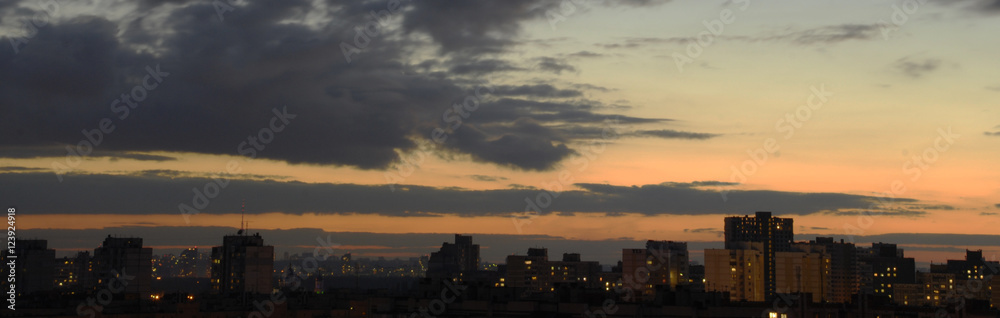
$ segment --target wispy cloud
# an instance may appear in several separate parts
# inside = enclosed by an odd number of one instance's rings
[[[993,130],[995,131],[985,131],[984,134],[988,136],[1000,136],[1000,125],[993,127]]]
[[[879,26],[874,24],[840,24],[804,29],[789,28],[783,31],[771,32],[755,35],[717,35],[715,39],[749,42],[782,42],[805,46],[818,45],[827,45],[854,40],[870,40],[877,39],[881,36]],[[658,45],[684,45],[697,41],[696,37],[630,37],[615,43],[596,44],[606,49],[632,49],[642,47]]]
[[[909,57],[905,57],[897,60],[890,66],[896,71],[910,78],[919,78],[938,69],[942,64],[942,60],[930,58],[921,60],[913,60]]]
[[[708,139],[720,136],[719,134],[689,132],[665,129],[661,130],[649,130],[637,131],[634,135],[642,137],[654,137],[670,139],[694,139],[701,140]]]
[[[583,50],[584,51],[580,51],[573,53],[565,55],[569,57],[586,58],[591,58],[604,57],[605,55],[606,54],[597,53],[589,51]]]
[[[469,177],[473,179],[480,181],[494,182],[504,180],[508,180],[508,178],[500,176],[491,176],[474,174]]]

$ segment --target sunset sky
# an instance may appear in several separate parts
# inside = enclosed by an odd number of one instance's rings
[[[0,3],[0,147],[0,203],[17,209],[18,237],[46,239],[62,255],[95,248],[106,235],[139,236],[159,253],[217,245],[240,224],[241,202],[245,201],[248,225],[281,253],[311,250],[317,238],[332,235],[342,250],[366,257],[408,257],[429,254],[455,233],[472,234],[489,262],[535,247],[550,247],[550,255],[569,251],[608,264],[620,258],[620,248],[640,247],[646,239],[687,241],[695,255],[705,248],[721,248],[723,217],[765,211],[794,219],[798,240],[830,235],[864,244],[880,241],[898,243],[921,264],[963,257],[965,249],[981,249],[994,261],[1000,254],[1000,65],[999,61],[1000,0],[682,1],[631,0],[403,1],[198,1],[176,0],[110,1],[19,1]]]

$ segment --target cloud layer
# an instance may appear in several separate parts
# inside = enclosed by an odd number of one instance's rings
[[[22,158],[32,155],[30,149],[63,150],[63,145],[94,144],[102,154],[158,151],[239,155],[241,142],[260,136],[277,107],[296,117],[264,147],[258,147],[257,156],[297,164],[343,165],[367,169],[384,169],[399,161],[399,154],[415,150],[423,142],[444,156],[458,154],[479,161],[517,169],[546,170],[574,153],[569,143],[578,137],[550,127],[591,127],[615,116],[600,102],[583,98],[589,92],[558,82],[515,86],[488,82],[479,76],[516,71],[558,75],[580,71],[563,58],[540,56],[519,63],[500,56],[515,47],[523,21],[543,19],[545,11],[558,7],[559,1],[521,0],[497,4],[486,1],[402,1],[399,8],[388,7],[386,2],[253,1],[220,11],[209,1],[140,1],[143,14],[112,18],[73,14],[67,10],[20,45],[18,51],[0,49],[0,146],[3,157]],[[19,20],[39,12],[37,8],[15,3],[0,11],[4,20]],[[427,143],[434,128],[444,128],[451,136],[447,143]],[[621,5],[644,6],[665,1],[617,1]],[[624,117],[627,122],[656,123],[662,120]],[[484,84],[486,96],[473,93]],[[439,53],[425,59],[427,50]],[[466,105],[467,112],[453,106]],[[93,131],[106,128],[99,136]]]
[[[226,187],[217,198],[211,199],[202,213],[235,213],[243,199],[248,199],[256,212],[311,213],[327,214],[348,213],[378,214],[392,216],[429,216],[443,214],[466,216],[515,215],[527,212],[546,214],[556,212],[588,212],[609,214],[630,213],[657,215],[751,214],[755,211],[768,210],[780,215],[805,215],[817,213],[830,213],[852,215],[866,209],[889,216],[921,216],[923,211],[911,211],[922,205],[914,199],[893,198],[894,206],[881,206],[875,197],[836,193],[808,193],[756,190],[734,190],[726,192],[724,201],[719,189],[733,184],[712,181],[689,183],[668,183],[631,186],[586,183],[552,186],[548,189],[518,187],[507,189],[475,190],[408,185],[396,185],[394,192],[387,186],[279,181],[262,176],[241,177],[229,180]],[[195,205],[196,192],[204,193],[205,185],[217,183],[214,179],[160,171],[127,175],[67,175],[64,182],[55,186],[51,173],[24,171],[1,174],[0,193],[32,205],[21,207],[42,214],[180,214],[179,204]]]

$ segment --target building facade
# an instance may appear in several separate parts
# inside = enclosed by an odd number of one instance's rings
[[[47,248],[47,240],[31,240],[15,239],[14,243],[13,254],[9,254],[9,249],[3,249],[3,265],[14,261],[16,269],[13,274],[15,289],[21,295],[42,291],[48,291],[53,289],[56,276],[55,269],[55,250]],[[7,287],[9,279],[4,277],[5,287]],[[6,292],[12,288],[4,288]]]
[[[630,288],[635,293],[645,299],[652,299],[658,287],[665,288],[669,290],[676,290],[678,285],[690,285],[689,256],[686,242],[662,241],[648,240],[645,249],[623,249],[622,256],[622,277],[624,285]]]
[[[765,301],[766,291],[765,279],[766,275],[765,266],[766,261],[761,242],[752,243],[746,242],[743,246],[733,245],[737,249],[706,249],[704,253],[705,261],[705,291],[728,292],[731,300],[736,301]]]
[[[95,284],[92,288],[99,289],[117,285],[115,281],[125,283],[124,292],[126,300],[131,298],[146,299],[151,295],[152,269],[152,248],[143,247],[143,238],[128,237],[122,238],[109,236],[102,242],[102,246],[95,249],[92,262]]]
[[[954,274],[948,273],[940,273],[918,272],[914,274],[917,282],[896,284],[892,286],[893,292],[893,299],[896,304],[910,306],[927,306],[940,307],[948,304],[948,299],[949,295],[954,295],[956,288],[956,278]]]
[[[774,265],[776,252],[786,252],[791,250],[791,245],[794,238],[793,227],[793,220],[789,218],[783,218],[773,217],[771,212],[756,212],[754,216],[732,217],[725,218],[725,225],[724,232],[726,249],[735,249],[741,246],[741,242],[752,242],[761,243],[761,250],[765,259],[764,267],[765,295],[769,299],[774,296],[776,287]]]
[[[830,270],[831,264],[831,259],[825,252],[820,250],[806,250],[787,252],[775,252],[775,284],[776,292],[780,294],[811,294],[813,303],[817,303],[829,300],[828,294],[831,290]]]
[[[601,265],[595,261],[582,261],[578,253],[564,253],[561,261],[549,261],[546,248],[529,248],[527,255],[509,255],[506,259],[505,273],[501,278],[500,286],[519,288],[531,292],[553,292],[560,286],[569,286],[581,288],[596,288],[603,287]]]
[[[904,251],[894,244],[882,243],[873,243],[872,248],[858,248],[859,271],[862,278],[862,287],[860,292],[890,299],[894,299],[894,287],[903,284],[915,284],[915,259],[904,257]]]
[[[439,251],[431,253],[428,263],[427,277],[434,279],[448,279],[456,281],[461,281],[464,277],[475,274],[479,269],[480,257],[480,246],[477,244],[473,244],[472,237],[458,234],[455,234],[455,243],[444,242]]]
[[[213,292],[224,294],[235,293],[245,293],[268,294],[272,292],[273,288],[272,279],[274,271],[274,246],[266,246],[261,236],[257,233],[253,235],[228,235],[224,237],[223,246],[212,247],[211,282]]]

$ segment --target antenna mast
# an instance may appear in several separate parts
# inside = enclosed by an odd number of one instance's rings
[[[245,205],[245,199],[242,200],[241,209],[241,220],[240,229],[238,232],[238,234],[243,234],[245,229],[244,225]]]

